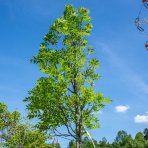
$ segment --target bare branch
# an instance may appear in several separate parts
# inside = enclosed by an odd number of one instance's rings
[[[74,93],[70,88],[66,88],[72,93]]]

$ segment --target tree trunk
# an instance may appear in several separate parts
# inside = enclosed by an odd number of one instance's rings
[[[76,119],[76,148],[80,148],[79,137],[79,122],[78,115],[79,117],[78,112],[78,107],[76,107],[75,115]]]
[[[76,148],[80,148],[80,145],[78,139],[76,142]]]
[[[76,96],[76,99],[75,102],[76,100],[75,105],[75,114],[76,128],[76,148],[81,148],[81,131],[80,120],[79,109],[80,111],[79,103],[78,99],[79,100],[77,97],[78,97],[79,87],[78,89],[78,84],[76,80],[78,74],[78,70],[75,71],[77,71],[75,75],[74,76],[74,85],[73,86],[74,92]],[[76,61],[75,61],[77,64],[77,52],[75,52],[75,57]]]
[[[80,130],[79,132],[78,135],[79,133],[78,138],[76,144],[76,148],[81,148],[81,141],[82,143],[81,139]]]
[[[81,118],[79,119],[78,109],[76,109],[76,148],[81,148],[81,144],[82,140],[80,139],[82,139],[81,130]]]
[[[76,133],[77,137],[76,142],[76,148],[81,148],[81,136],[80,132],[81,132],[79,129],[79,124],[76,124]]]

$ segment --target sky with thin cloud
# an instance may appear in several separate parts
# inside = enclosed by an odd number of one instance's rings
[[[101,139],[102,137],[106,137],[108,141],[113,141],[118,130],[125,130],[134,136],[137,132],[142,131],[148,126],[148,66],[148,52],[145,48],[144,45],[148,37],[146,35],[139,33],[135,26],[134,21],[137,16],[141,6],[141,0],[126,0],[122,1],[116,0],[112,1],[84,0],[41,0],[0,0],[0,17],[1,21],[0,26],[0,86],[0,101],[6,103],[11,111],[16,109],[22,113],[22,117],[26,115],[25,104],[21,101],[28,95],[27,92],[34,87],[37,79],[42,75],[37,66],[30,63],[30,59],[37,53],[39,45],[50,26],[56,18],[62,15],[66,3],[67,4],[73,4],[77,8],[81,6],[90,9],[92,19],[93,29],[91,35],[89,44],[93,46],[95,50],[95,54],[94,56],[100,60],[100,67],[97,72],[101,75],[101,79],[95,83],[95,90],[103,93],[105,97],[111,98],[112,103],[105,106],[105,107],[98,115],[101,127],[101,128],[90,132],[93,138],[97,140]],[[68,141],[58,138],[63,148],[67,145]],[[143,8],[143,12],[145,16],[148,16],[148,9]]]
[[[135,116],[134,121],[135,119],[135,123],[140,123],[147,124],[148,126],[148,113],[147,113],[143,115],[139,115]]]

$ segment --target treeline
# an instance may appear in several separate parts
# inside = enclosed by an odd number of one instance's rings
[[[110,143],[109,143],[105,137],[103,138],[102,139],[102,140],[97,142],[97,141],[93,139],[94,145],[95,143],[96,148],[148,148],[148,128],[144,128],[146,129],[142,132],[138,132],[134,138],[132,138],[132,136],[125,131],[122,130],[118,132],[116,137],[115,138],[114,142]],[[94,148],[92,143],[90,139],[86,137],[82,140],[82,147],[80,148]],[[77,147],[75,145],[75,141],[73,140],[71,140],[69,144],[68,148],[73,148]]]

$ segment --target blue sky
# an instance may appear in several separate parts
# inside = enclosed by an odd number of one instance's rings
[[[143,131],[148,125],[148,65],[148,52],[144,47],[145,41],[148,40],[148,36],[139,33],[134,24],[134,19],[136,18],[141,6],[141,0],[126,0],[122,1],[116,0],[112,1],[96,0],[50,0],[0,0],[0,66],[0,101],[1,101],[7,104],[9,109],[12,110],[16,109],[24,115],[26,114],[25,105],[22,101],[27,95],[27,91],[34,87],[36,80],[42,75],[37,66],[29,63],[29,61],[33,55],[37,53],[39,45],[42,41],[43,36],[47,33],[49,27],[57,17],[61,16],[63,12],[65,4],[73,4],[76,8],[82,6],[90,9],[92,19],[93,29],[90,39],[90,44],[96,49],[96,57],[100,60],[101,66],[98,71],[102,77],[101,80],[95,83],[95,89],[103,93],[107,97],[109,97],[114,101],[105,107],[99,117],[101,128],[90,132],[95,139],[99,141],[102,137],[106,137],[108,141],[113,141],[118,130],[125,130],[134,136],[139,131]],[[66,148],[67,141],[59,138],[62,148]],[[145,16],[148,16],[148,11],[144,7],[143,11]]]

